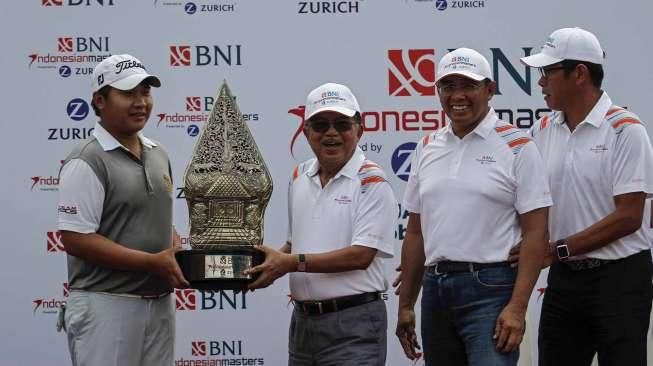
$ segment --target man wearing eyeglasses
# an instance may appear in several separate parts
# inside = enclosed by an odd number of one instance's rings
[[[385,365],[387,321],[385,304],[380,295],[388,288],[382,258],[392,257],[397,203],[383,171],[377,164],[367,159],[357,144],[363,132],[359,105],[351,91],[344,85],[327,83],[309,92],[305,108],[304,133],[316,157],[301,164],[294,169],[288,195],[289,231],[287,243],[278,251],[265,246],[261,249],[267,254],[264,263],[251,269],[248,273],[260,273],[258,279],[250,285],[252,289],[264,287],[290,271],[290,290],[294,306],[289,335],[289,365]]]
[[[451,123],[420,141],[413,156],[404,205],[410,213],[401,259],[402,277],[396,333],[408,359],[418,359],[414,306],[422,283],[421,332],[426,365],[516,365],[525,328],[525,317],[528,301],[539,272],[548,237],[547,232],[547,215],[551,200],[542,162],[535,145],[527,135],[508,123],[499,120],[489,103],[496,90],[487,60],[475,50],[460,48],[443,56],[439,63],[437,83],[440,103]],[[507,260],[510,249],[522,241],[522,251],[518,271]]]
[[[645,199],[653,190],[653,156],[646,130],[636,115],[614,104],[601,87],[603,76],[604,52],[594,34],[579,28],[563,28],[552,33],[538,54],[522,58],[523,64],[540,69],[539,81],[546,104],[554,111],[537,122],[531,129],[531,134],[543,156],[549,176],[554,204],[551,210],[550,228],[552,241],[548,247],[545,265],[551,264],[541,312],[538,343],[540,365],[590,365],[596,352],[601,365],[645,365],[647,333],[653,290],[651,283],[653,272],[650,250],[642,225],[642,218]]]

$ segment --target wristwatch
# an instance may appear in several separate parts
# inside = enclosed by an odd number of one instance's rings
[[[557,240],[554,244],[555,251],[559,260],[564,261],[568,259],[570,255],[568,247],[565,239],[559,239],[561,240]]]
[[[298,254],[298,260],[297,271],[300,272],[306,272],[306,261],[305,254]]]

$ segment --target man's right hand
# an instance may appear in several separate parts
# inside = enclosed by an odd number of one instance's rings
[[[415,332],[415,314],[413,309],[400,309],[398,315],[397,327],[395,333],[399,340],[403,348],[405,355],[411,360],[415,360],[421,358],[421,352],[418,352],[421,348],[417,340],[417,336]]]
[[[165,280],[174,288],[188,288],[190,285],[184,277],[175,257],[175,253],[183,249],[177,246],[172,247],[167,249],[153,255],[152,259],[151,272],[152,272]]]

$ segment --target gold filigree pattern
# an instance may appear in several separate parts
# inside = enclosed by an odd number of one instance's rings
[[[264,212],[272,192],[272,180],[264,161],[252,136],[225,81],[221,87],[209,117],[195,146],[193,154],[184,176],[184,190],[189,208],[190,222],[190,245],[195,249],[208,249],[225,246],[262,245]]]

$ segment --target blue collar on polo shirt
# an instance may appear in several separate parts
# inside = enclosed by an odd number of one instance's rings
[[[104,151],[109,151],[121,147],[128,151],[120,142],[107,131],[103,127],[100,123],[96,123],[92,134],[97,140],[100,145]],[[154,142],[146,137],[139,130],[138,136],[142,144],[146,147],[151,148],[157,146]]]

